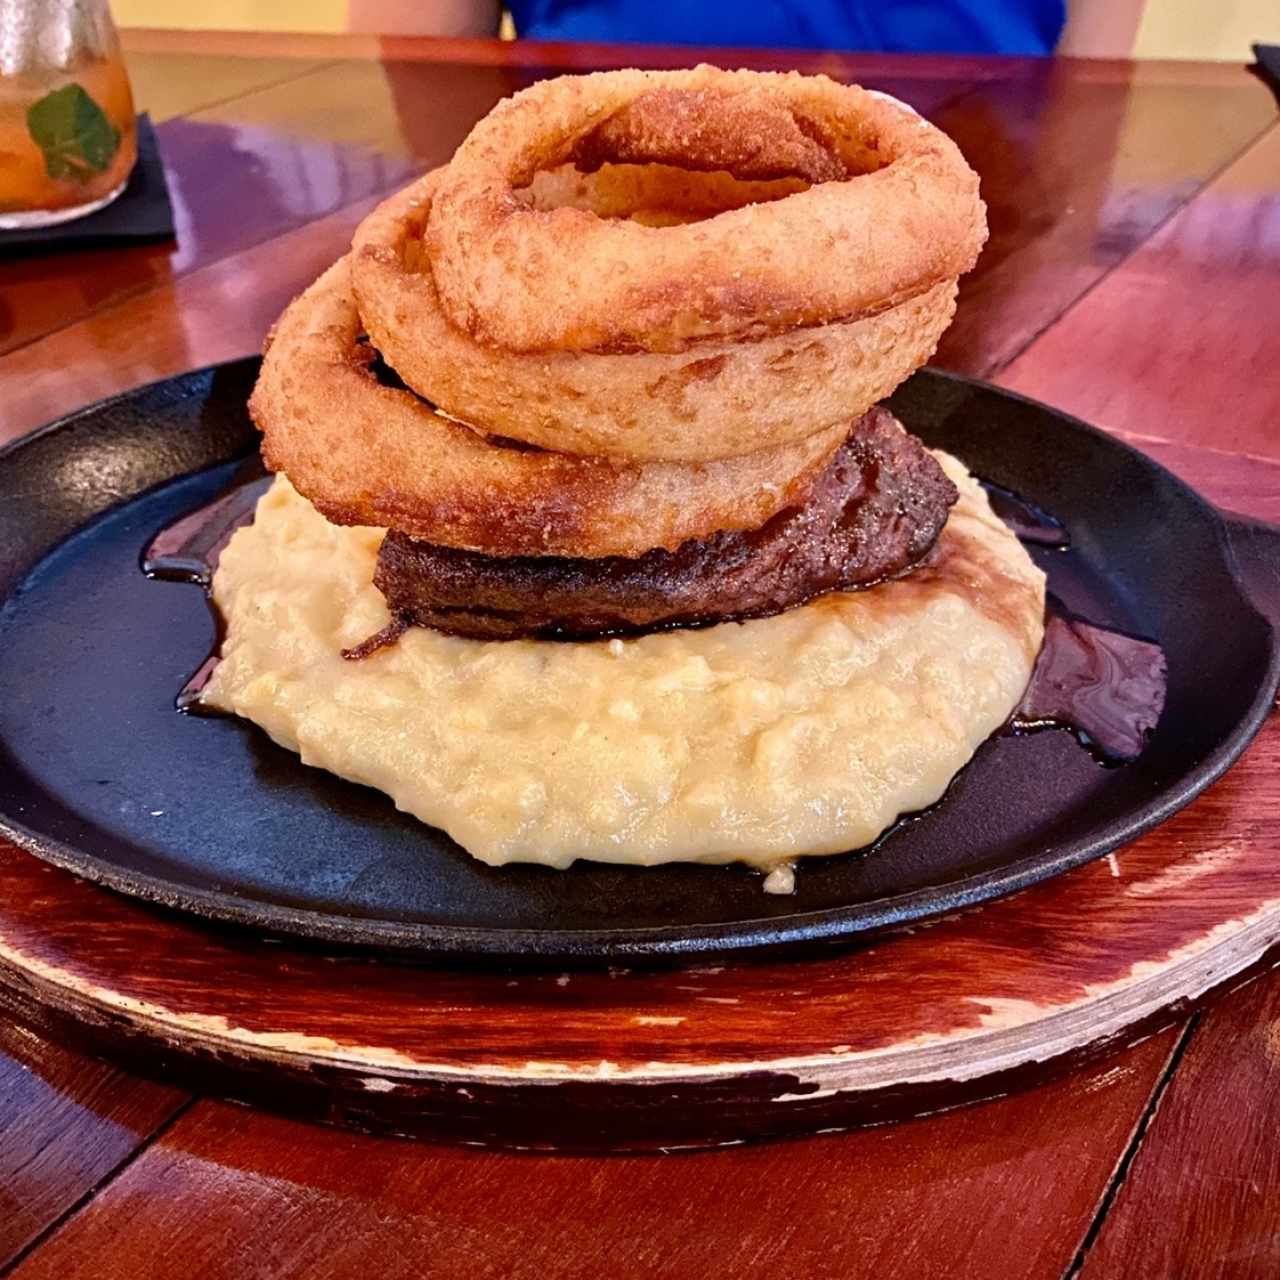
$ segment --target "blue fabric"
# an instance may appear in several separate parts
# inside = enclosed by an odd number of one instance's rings
[[[1044,55],[1052,52],[1065,22],[1065,0],[874,0],[666,0],[508,0],[518,36],[542,39],[796,48]]]

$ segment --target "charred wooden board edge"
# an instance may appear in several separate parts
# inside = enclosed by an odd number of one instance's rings
[[[477,1062],[474,1068],[418,1062],[395,1049],[343,1045],[320,1037],[246,1032],[218,1019],[172,1013],[33,960],[0,941],[0,1008],[25,1025],[145,1075],[285,1113],[371,1132],[517,1148],[598,1151],[720,1145],[755,1138],[793,1136],[898,1119],[996,1096],[1135,1042],[1258,968],[1280,961],[1280,899],[1272,899],[1240,921],[1224,921],[1160,961],[1135,963],[1129,981],[1116,981],[1058,1009],[1026,1004],[994,1006],[979,1030],[921,1046],[927,1030],[893,1050],[709,1063],[656,1062],[646,1069],[620,1071],[607,1062],[531,1063],[523,1070]]]
[[[647,1083],[619,1093],[601,1083],[564,1082],[533,1094],[527,1089],[492,1083],[418,1082],[387,1091],[322,1063],[288,1065],[251,1060],[228,1061],[214,1050],[180,1043],[158,1044],[126,1019],[105,1012],[91,1019],[50,1005],[22,983],[0,982],[0,1012],[38,1033],[149,1078],[292,1118],[374,1135],[518,1151],[584,1154],[693,1151],[758,1141],[820,1135],[897,1122],[994,1099],[1057,1079],[1138,1045],[1194,1012],[1280,965],[1280,950],[1273,950],[1194,997],[1176,999],[1121,1030],[1050,1057],[965,1080],[941,1080],[848,1093],[812,1092],[783,1107],[773,1105],[779,1092],[794,1089],[800,1082],[785,1073],[756,1070],[696,1087]]]

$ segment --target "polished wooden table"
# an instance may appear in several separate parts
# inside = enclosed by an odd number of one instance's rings
[[[0,1025],[0,1274],[59,1277],[764,1276],[1266,1276],[1280,1275],[1280,978],[1264,977],[1097,1067],[979,1106],[863,1132],[676,1156],[548,1157],[437,1147],[329,1131],[197,1097],[76,1055],[13,1026]],[[911,102],[954,135],[981,175],[993,234],[935,361],[1048,401],[1134,441],[1225,507],[1280,521],[1280,129],[1272,93],[1239,66],[839,56],[775,57],[698,51],[729,65],[800,66],[886,89]],[[176,245],[0,259],[0,443],[82,404],[126,387],[254,350],[284,303],[342,251],[357,220],[381,195],[442,160],[496,99],[549,72],[617,65],[682,65],[690,51],[309,38],[138,35],[128,39],[136,95],[157,122],[179,220]]]

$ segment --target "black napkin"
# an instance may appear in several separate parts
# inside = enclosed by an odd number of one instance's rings
[[[56,250],[121,245],[173,238],[174,221],[164,168],[154,129],[147,115],[142,113],[137,120],[138,158],[126,188],[116,200],[96,213],[63,224],[37,229],[0,231],[0,255],[11,255],[36,250]]]
[[[1254,43],[1252,47],[1256,62],[1254,66],[1250,68],[1259,78],[1264,80],[1280,99],[1280,45],[1273,45]]]

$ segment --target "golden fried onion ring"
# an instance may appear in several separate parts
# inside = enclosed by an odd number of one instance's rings
[[[502,102],[475,127],[451,160],[436,199],[427,239],[441,305],[452,324],[487,345],[514,351],[676,351],[706,339],[755,339],[769,333],[874,315],[969,270],[986,237],[985,214],[975,175],[951,139],[894,99],[820,77],[700,68],[688,72],[615,71],[543,81]],[[731,162],[736,178],[780,177],[778,159],[794,149],[794,137],[774,138],[760,122],[785,110],[796,133],[819,141],[850,177],[822,182],[770,204],[735,209],[689,225],[654,227],[602,218],[579,208],[536,209],[517,197],[539,171],[582,159],[587,167],[611,158],[679,162],[688,169],[718,169]],[[701,111],[717,113],[708,146],[681,105],[696,99]],[[736,155],[726,143],[736,129],[746,136]]]
[[[349,258],[343,258],[289,306],[273,331],[249,410],[263,437],[263,455],[269,468],[283,472],[330,522],[394,528],[415,538],[492,555],[636,556],[656,546],[673,550],[685,541],[718,531],[755,529],[785,507],[804,501],[809,485],[848,434],[850,423],[836,425],[795,445],[714,463],[626,465],[502,444],[440,414],[410,392],[381,384],[369,368],[372,351],[360,341],[361,323],[350,288]]]
[[[774,334],[753,343],[706,342],[684,353],[607,354],[562,352],[533,355],[486,348],[448,322],[440,308],[423,241],[442,171],[437,171],[386,201],[361,224],[353,240],[352,281],[362,319],[375,346],[406,384],[452,415],[485,431],[566,453],[645,461],[706,461],[794,443],[831,424],[857,419],[929,359],[954,312],[955,282],[948,279],[915,298],[869,319]],[[680,208],[709,198],[702,176],[669,169],[651,173],[622,166],[591,177],[533,184],[540,198],[572,198],[630,216],[638,209],[677,216]],[[726,183],[709,188],[718,198],[734,198]]]

